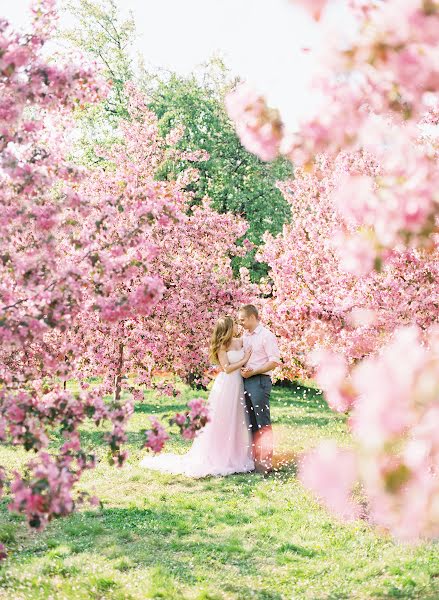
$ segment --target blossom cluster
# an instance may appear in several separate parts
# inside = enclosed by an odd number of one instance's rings
[[[433,247],[432,234],[437,233],[437,219],[439,214],[437,155],[437,119],[439,79],[438,51],[439,11],[437,3],[420,0],[390,0],[386,2],[351,2],[353,24],[348,41],[342,29],[337,36],[326,24],[323,10],[326,2],[300,1],[320,22],[320,34],[326,41],[323,52],[314,49],[317,68],[309,92],[322,98],[317,107],[303,114],[296,131],[288,131],[279,121],[279,114],[266,106],[264,99],[243,84],[230,94],[227,105],[230,117],[234,120],[243,144],[265,160],[271,160],[280,153],[290,158],[294,164],[312,170],[319,155],[323,153],[334,157],[341,151],[365,150],[374,156],[380,166],[380,173],[367,175],[351,173],[341,180],[335,193],[346,215],[371,228],[372,243],[368,253],[386,260],[387,251],[396,245]],[[252,117],[250,128],[248,115],[264,115],[264,119]],[[356,237],[353,246],[362,241]],[[372,259],[368,268],[375,266]]]
[[[151,423],[151,428],[145,432],[146,440],[143,446],[151,450],[155,453],[161,452],[166,442],[170,438],[164,426],[155,418],[151,417],[150,419]]]
[[[180,428],[180,433],[184,439],[193,439],[201,429],[205,427],[210,420],[208,407],[202,398],[195,398],[188,402],[188,407],[189,409],[182,413],[178,413],[170,419],[170,425],[176,424]]]
[[[328,355],[321,365],[333,375],[332,379],[326,375],[327,396],[345,397],[347,388],[353,401],[350,422],[357,450],[338,448],[334,442],[326,442],[303,458],[301,479],[334,513],[343,518],[365,517],[372,523],[400,538],[409,541],[429,537],[434,538],[439,535],[439,400],[439,332],[436,327],[429,335],[429,349],[425,344],[421,332],[413,326],[397,330],[392,340],[377,356],[366,359],[343,376],[339,365]],[[361,484],[363,502],[352,493],[357,483]]]
[[[340,354],[339,360],[346,368],[383,346],[389,340],[395,329],[408,323],[414,323],[425,329],[437,322],[439,315],[439,287],[438,252],[421,249],[394,249],[380,269],[369,270],[368,265],[375,258],[367,250],[369,246],[368,229],[358,231],[359,239],[352,249],[346,247],[345,238],[356,232],[356,225],[346,222],[333,194],[341,178],[352,172],[365,174],[376,173],[379,168],[375,160],[365,153],[339,155],[335,160],[321,158],[311,174],[297,167],[294,180],[280,184],[280,188],[291,208],[292,220],[277,237],[267,236],[258,257],[269,265],[272,290],[262,309],[264,318],[278,335],[284,360],[282,368],[278,373],[280,377],[314,377],[319,360],[317,351],[331,350]]]

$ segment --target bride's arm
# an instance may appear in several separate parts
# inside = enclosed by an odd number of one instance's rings
[[[218,353],[218,357],[222,370],[228,374],[229,374],[239,369],[246,364],[251,354],[251,350],[247,351],[244,356],[242,360],[232,363],[230,363],[227,356],[227,352],[224,350],[220,350]]]

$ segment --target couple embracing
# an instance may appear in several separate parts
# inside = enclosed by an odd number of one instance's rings
[[[252,305],[246,305],[239,310],[237,322],[230,316],[220,318],[215,326],[210,345],[210,359],[222,369],[214,382],[209,397],[210,420],[195,439],[189,451],[185,455],[167,454],[144,458],[140,464],[145,467],[171,473],[181,473],[191,477],[219,476],[252,471],[266,473],[271,470],[273,443],[270,414],[271,372],[281,362],[275,335],[260,323],[257,309]],[[244,329],[243,335],[239,336],[239,325]]]

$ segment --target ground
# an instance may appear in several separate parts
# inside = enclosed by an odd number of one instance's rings
[[[148,425],[147,416],[153,412],[167,414],[180,410],[190,397],[203,394],[184,388],[182,396],[176,399],[155,399],[152,393],[146,394],[144,403],[138,404],[129,428],[130,459],[124,469],[111,468],[106,462],[102,434],[91,427],[82,431],[89,447],[94,447],[102,459],[97,469],[86,474],[80,488],[95,492],[102,502],[101,508],[84,508],[72,516],[52,522],[43,533],[30,532],[20,517],[12,515],[6,510],[7,499],[1,503],[0,539],[9,549],[10,555],[0,568],[0,598],[9,600],[32,599],[161,599],[238,600],[409,598],[435,599],[439,597],[439,555],[437,543],[423,544],[414,547],[396,543],[388,536],[374,532],[366,523],[340,524],[317,505],[297,480],[294,465],[270,477],[252,474],[197,480],[157,473],[140,468],[142,429]],[[294,388],[274,387],[272,409],[277,437],[283,449],[298,452],[316,444],[318,440],[332,435],[345,445],[350,443],[344,417],[331,413],[317,391],[298,386]],[[24,451],[8,447],[0,447],[0,465],[17,466],[23,462]],[[174,435],[167,448],[181,452],[189,444]]]

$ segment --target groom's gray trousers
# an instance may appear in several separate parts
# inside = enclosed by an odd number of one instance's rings
[[[264,427],[271,425],[270,410],[270,395],[272,387],[271,377],[264,374],[262,375],[257,375],[244,379],[245,400],[246,408],[249,418],[249,423],[252,434]]]

